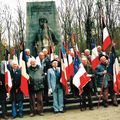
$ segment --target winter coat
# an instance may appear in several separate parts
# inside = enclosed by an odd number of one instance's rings
[[[108,85],[108,75],[106,74],[105,76],[103,73],[104,70],[106,70],[106,65],[101,63],[101,64],[98,65],[96,69],[96,83],[98,88],[102,88],[102,84],[105,89]]]
[[[30,66],[28,70],[30,78],[30,82],[32,90],[31,88],[30,92],[31,90],[34,91],[38,91],[43,90],[44,86],[44,82],[45,76],[43,71],[38,65],[35,67]],[[33,86],[33,87],[32,88],[32,86]]]

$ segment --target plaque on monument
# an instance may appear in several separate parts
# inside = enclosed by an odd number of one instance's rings
[[[55,3],[54,1],[50,1],[48,2],[28,2],[27,5],[27,19],[26,36],[26,47],[29,48],[30,48],[32,55],[37,56],[37,55],[43,48],[47,48],[51,45],[57,45],[60,41],[60,37],[59,32],[60,34],[59,28],[60,28],[58,23],[57,16],[57,12],[56,8]]]

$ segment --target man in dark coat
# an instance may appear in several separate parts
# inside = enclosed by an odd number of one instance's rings
[[[42,68],[40,68],[36,63],[36,61],[33,57],[30,61],[30,65],[31,65],[29,68],[28,73],[29,71],[30,80],[32,86],[34,86],[30,88],[34,88],[29,90],[32,91],[30,95],[30,108],[31,112],[30,116],[32,117],[34,116],[36,111],[35,110],[35,106],[36,108],[35,103],[35,95],[37,99],[37,111],[38,115],[43,116],[43,97],[44,83],[43,84],[44,78],[44,74]]]
[[[12,116],[14,119],[17,115],[16,101],[17,103],[18,101],[19,114],[18,112],[19,117],[23,117],[23,94],[20,89],[21,81],[21,70],[19,69],[17,64],[16,61],[12,61],[12,65],[11,63],[12,67],[12,70],[10,71],[12,80],[12,87],[10,91],[10,95],[12,103]]]
[[[7,116],[6,101],[6,94],[5,81],[5,61],[2,61],[1,66],[0,70],[1,68],[0,75],[0,102],[2,113],[3,118],[5,119],[9,118]]]

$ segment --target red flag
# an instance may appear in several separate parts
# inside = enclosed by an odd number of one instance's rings
[[[72,56],[69,54],[68,55],[68,59],[69,69],[68,67],[69,71],[69,78],[73,76],[74,74],[74,64]]]
[[[70,76],[69,73],[70,75],[69,68],[68,61],[65,48],[64,47],[63,45],[62,47],[62,57],[64,62],[65,70],[66,70],[67,80],[71,79],[70,78]]]
[[[12,81],[10,72],[7,67],[7,61],[5,61],[5,86],[9,87],[8,88],[8,92],[9,94],[12,87]]]
[[[90,77],[87,76],[87,73],[82,63],[80,61],[79,70],[78,71],[73,78],[73,84],[79,89],[80,93],[81,95],[83,91],[83,87],[90,81]]]
[[[21,80],[21,87],[20,85],[21,90],[24,94],[25,96],[29,96],[28,85],[29,76],[28,76],[26,68],[27,67],[26,63],[27,65],[27,59],[25,51],[23,50],[20,54],[20,65],[22,73]]]
[[[77,43],[76,45],[76,55],[80,57],[80,54]]]
[[[76,37],[74,32],[72,35],[72,42],[75,43]]]
[[[111,44],[111,40],[106,26],[105,25],[103,20],[103,50],[106,51],[106,50],[109,46]]]
[[[50,55],[50,60],[52,61],[54,58],[54,52],[53,54],[54,49],[53,46],[50,46],[48,50],[48,54]]]
[[[15,60],[18,66],[18,61],[17,52],[13,47],[11,52],[13,57],[14,62]]]
[[[92,68],[95,70],[98,64],[100,64],[99,55],[97,50],[97,46],[96,48],[95,43],[91,44],[93,45],[92,48],[91,62]]]
[[[67,76],[66,71],[65,64],[63,60],[63,56],[61,52],[61,77],[60,81],[62,84],[65,90],[65,93],[68,94],[68,89]]]
[[[120,92],[120,68],[119,63],[117,58],[116,57],[115,62],[113,65],[113,72],[114,86],[114,90],[117,94],[118,93]]]

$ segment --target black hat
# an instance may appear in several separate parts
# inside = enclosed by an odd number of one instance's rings
[[[55,59],[53,59],[51,62],[51,65],[54,61],[59,62]]]
[[[108,56],[105,52],[101,52],[103,53],[99,54],[99,61],[103,55],[104,56],[105,56],[108,61],[109,56],[108,58]]]

